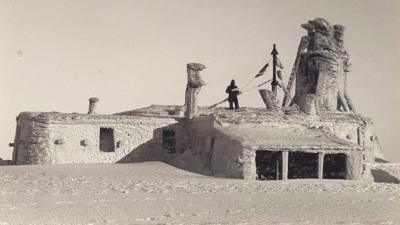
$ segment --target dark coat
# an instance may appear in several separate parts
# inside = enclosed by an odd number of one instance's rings
[[[237,86],[235,85],[231,85],[233,84],[229,85],[226,89],[226,93],[228,93],[229,94],[228,99],[228,101],[233,101],[237,100],[237,95],[239,95],[239,91]],[[234,91],[232,90],[237,89]]]

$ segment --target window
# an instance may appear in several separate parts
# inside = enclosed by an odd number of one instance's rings
[[[318,154],[316,153],[298,152],[289,152],[288,159],[288,179],[301,179],[314,178],[318,178]]]
[[[100,151],[105,152],[114,152],[115,150],[114,136],[114,132],[112,128],[100,128]]]
[[[345,154],[341,153],[339,154],[327,154],[324,156],[323,175],[323,179],[346,179],[346,162],[347,158]]]
[[[282,179],[282,152],[278,151],[257,150],[256,153],[256,159],[255,157],[256,164],[257,180],[278,180]]]
[[[175,153],[176,149],[175,148],[175,131],[171,130],[165,130],[167,129],[163,130],[163,149],[170,153]]]

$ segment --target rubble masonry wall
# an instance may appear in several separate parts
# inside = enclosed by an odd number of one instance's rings
[[[157,129],[177,122],[173,119],[169,118],[139,118],[119,119],[100,119],[95,122],[90,123],[58,122],[46,124],[28,120],[17,121],[21,131],[19,135],[19,140],[15,149],[16,160],[16,164],[50,164],[73,163],[115,163],[125,158],[125,162],[138,160],[157,159],[162,158],[162,129]],[[100,136],[99,138],[100,128],[112,128],[114,133],[115,152],[101,152],[99,149]]]
[[[243,178],[243,169],[241,161],[242,152],[242,148],[239,142],[219,132],[214,126],[220,126],[215,120],[213,116],[205,116],[201,117],[197,117],[187,122],[187,128],[188,142],[187,146],[185,155],[189,156],[196,161],[203,165],[201,168],[195,168],[200,171],[193,171],[205,174],[205,170],[210,175],[221,177],[234,178]]]
[[[240,142],[236,140],[230,138],[220,132],[216,132],[215,140],[212,149],[211,167],[214,175],[222,177],[237,178],[244,178],[244,172],[243,168],[244,164],[251,163],[253,159],[249,159],[248,163],[243,161],[243,148]]]
[[[14,141],[14,146],[12,160],[13,164],[45,164],[51,161],[48,157],[47,152],[50,147],[49,140],[49,135],[48,124],[29,120],[18,120],[17,122],[16,135]]]

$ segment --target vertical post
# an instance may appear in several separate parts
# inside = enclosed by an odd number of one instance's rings
[[[288,151],[282,151],[282,180],[286,181],[288,178]]]
[[[277,57],[278,53],[276,49],[276,45],[274,43],[273,45],[273,49],[271,53],[271,54],[273,57],[273,78],[271,84],[272,88],[272,92],[277,96],[277,87],[278,83],[276,79],[276,71],[277,61]]]
[[[279,160],[276,160],[276,180],[279,180],[280,174],[280,170],[279,172],[280,168],[280,165]]]
[[[318,155],[318,179],[323,179],[323,166],[324,158],[324,154],[323,152],[319,152]]]
[[[202,86],[206,85],[205,84],[201,77],[201,71],[205,69],[206,68],[203,64],[197,63],[191,63],[187,64],[187,79],[188,77],[187,87],[185,93],[185,105],[186,109],[185,116],[187,119],[191,119],[198,114],[198,96]]]
[[[359,127],[357,129],[357,144],[363,146],[364,146],[364,143],[361,143],[362,130],[361,129],[363,128]]]

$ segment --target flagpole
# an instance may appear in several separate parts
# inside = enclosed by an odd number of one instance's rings
[[[272,92],[277,96],[277,87],[278,83],[276,79],[276,71],[277,61],[277,57],[278,53],[276,49],[276,45],[274,43],[273,45],[273,49],[271,53],[271,54],[273,57],[273,78],[271,84],[272,88]]]

